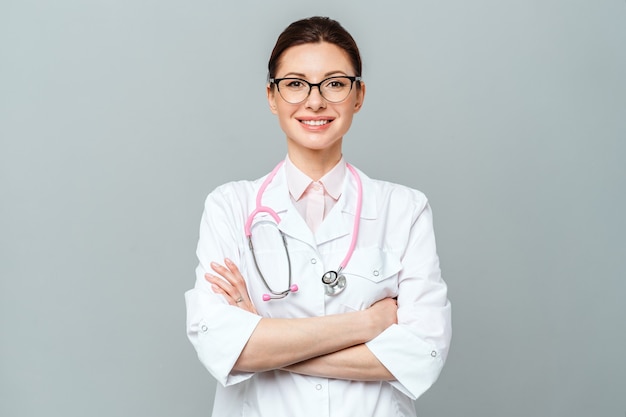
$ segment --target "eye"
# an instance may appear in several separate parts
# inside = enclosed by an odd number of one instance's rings
[[[295,90],[306,88],[306,84],[301,80],[297,79],[286,79],[281,82],[281,87],[287,88]]]
[[[325,88],[331,90],[340,90],[346,88],[348,84],[344,78],[330,78],[325,84]]]

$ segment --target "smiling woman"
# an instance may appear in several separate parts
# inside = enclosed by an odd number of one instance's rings
[[[270,107],[273,113],[277,115],[282,129],[287,137],[288,152],[292,161],[313,179],[317,180],[335,165],[341,157],[341,148],[343,137],[350,127],[354,116],[362,106],[365,94],[365,85],[356,76],[357,70],[353,68],[347,52],[336,45],[326,42],[318,42],[294,46],[284,51],[280,63],[277,67],[278,78],[270,78],[270,83],[267,88]],[[351,88],[355,81],[359,88]]]
[[[213,416],[270,416],[319,415],[415,416],[413,402],[436,381],[446,359],[450,338],[450,305],[440,271],[429,203],[421,192],[396,184],[373,180],[343,160],[342,141],[364,101],[366,89],[361,77],[361,61],[354,38],[337,22],[328,18],[315,17],[292,23],[280,36],[270,58],[267,96],[270,109],[277,117],[287,141],[287,157],[267,176],[255,181],[232,182],[219,187],[207,197],[201,224],[195,287],[186,293],[188,335],[201,361],[218,381]]]

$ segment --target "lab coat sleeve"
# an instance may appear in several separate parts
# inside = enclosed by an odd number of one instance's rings
[[[194,288],[186,292],[185,296],[187,312],[187,335],[197,352],[199,359],[217,381],[224,386],[234,385],[251,377],[253,373],[233,371],[233,367],[250,336],[259,322],[261,317],[228,304],[221,295],[215,294],[204,277],[205,272],[213,272],[209,264],[213,261],[223,264],[224,257],[230,258],[238,265],[239,251],[235,229],[238,224],[235,217],[239,209],[233,206],[236,202],[220,189],[208,195],[201,221],[197,254],[199,263],[196,269],[196,280]]]
[[[412,399],[416,399],[428,389],[437,379],[443,367],[448,352],[451,335],[451,308],[447,296],[447,287],[441,276],[434,235],[431,209],[424,197],[423,203],[417,204],[411,227],[406,249],[402,255],[402,269],[399,274],[398,303],[398,324],[390,327],[366,345],[381,362],[396,378],[391,384]]]

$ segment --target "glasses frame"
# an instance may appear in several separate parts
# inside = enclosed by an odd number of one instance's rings
[[[312,83],[304,79],[295,77],[273,78],[269,79],[270,84],[274,84],[282,98],[288,103],[293,104],[299,104],[305,101],[310,95],[313,87],[317,87],[321,97],[328,102],[333,103],[338,103],[342,102],[348,98],[356,81],[362,81],[362,78],[358,76],[337,75],[326,78],[321,81],[317,83]],[[336,78],[345,78],[350,80],[350,89],[347,94],[346,97],[341,100],[337,101],[332,101],[325,97],[321,90],[321,85],[329,80],[335,79]],[[285,80],[293,80],[302,82],[308,85],[309,88],[306,96],[301,100],[297,102],[292,102],[287,100],[282,94],[279,87],[279,83]]]

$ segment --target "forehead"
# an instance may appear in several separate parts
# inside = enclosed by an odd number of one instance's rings
[[[347,52],[336,45],[325,42],[318,43],[309,43],[290,47],[284,51],[279,61],[277,69],[277,75],[279,78],[291,74],[296,74],[310,78],[317,78],[327,76],[336,73],[343,73],[349,75],[353,75],[354,70]]]

